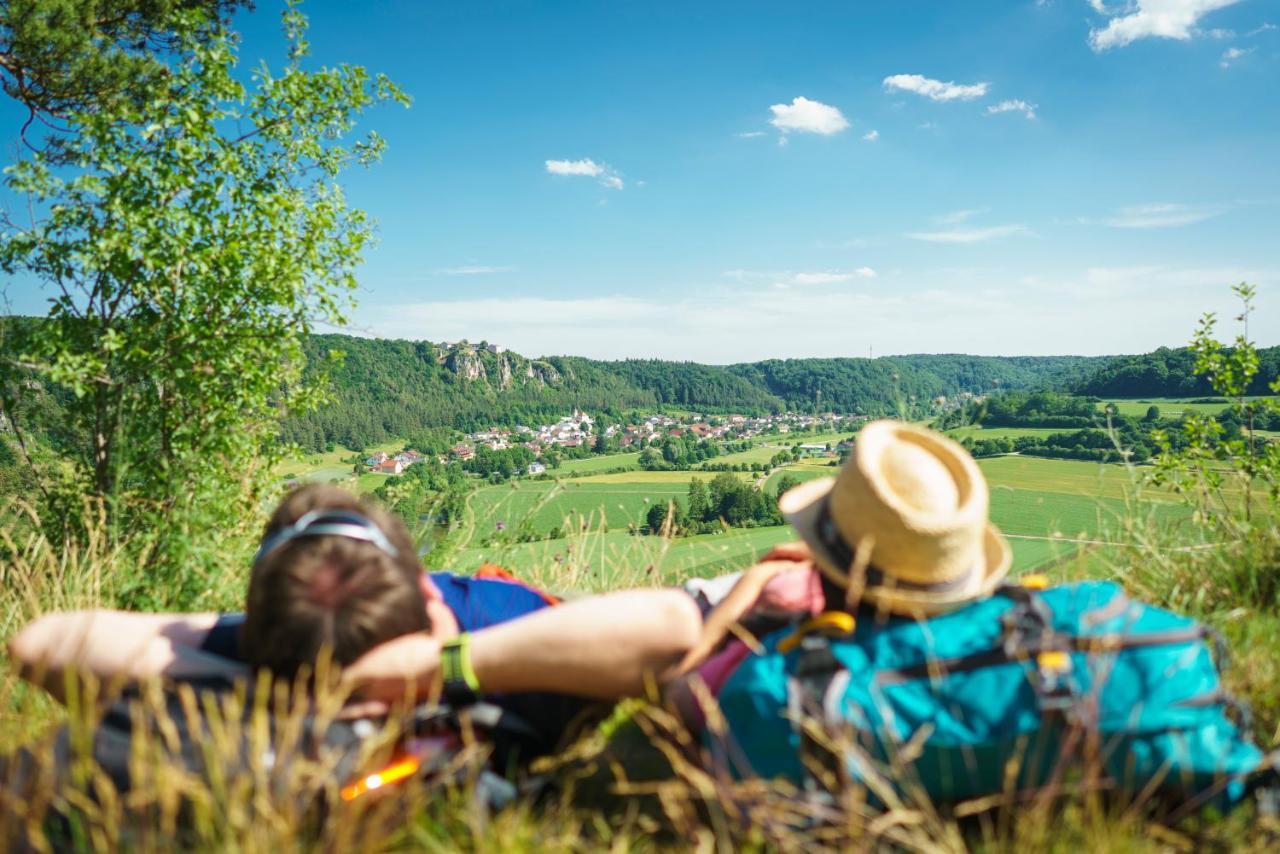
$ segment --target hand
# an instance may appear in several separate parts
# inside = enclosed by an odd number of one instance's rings
[[[782,561],[812,562],[815,558],[809,545],[802,541],[793,541],[777,545],[761,558],[761,562]]]
[[[412,701],[427,697],[440,681],[441,644],[439,640],[424,633],[416,633],[399,637],[383,643],[366,653],[343,671],[342,680],[356,698],[392,704],[407,700]]]

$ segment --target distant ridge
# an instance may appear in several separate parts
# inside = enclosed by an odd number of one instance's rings
[[[438,427],[472,430],[498,424],[539,423],[577,407],[590,411],[620,414],[626,410],[671,407],[705,412],[754,414],[783,411],[860,413],[869,415],[914,414],[925,411],[935,399],[965,393],[980,394],[1002,389],[1069,388],[1109,361],[1110,357],[991,357],[954,354],[856,358],[770,360],[721,366],[651,359],[606,361],[567,356],[532,359],[488,342],[432,342],[316,335],[305,343],[309,367],[325,364],[330,350],[346,353],[343,362],[330,370],[332,404],[317,412],[286,422],[284,437],[312,449],[332,442],[356,448]]]

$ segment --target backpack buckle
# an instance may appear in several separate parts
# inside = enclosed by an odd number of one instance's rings
[[[779,642],[777,648],[778,652],[786,654],[796,649],[807,636],[815,633],[827,637],[846,636],[853,633],[857,622],[851,614],[841,611],[827,611],[811,618],[803,623],[791,634]]]

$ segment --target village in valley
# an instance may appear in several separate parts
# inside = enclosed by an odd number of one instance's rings
[[[503,451],[518,447],[526,448],[536,458],[525,467],[525,474],[532,476],[545,474],[550,466],[543,455],[550,449],[584,449],[578,452],[603,454],[641,450],[669,438],[709,441],[748,441],[758,437],[853,429],[868,418],[859,415],[782,413],[759,416],[690,414],[677,417],[666,414],[655,414],[633,419],[627,423],[599,426],[596,418],[577,409],[554,423],[531,427],[517,424],[514,428],[498,427],[470,433],[446,452],[435,456],[441,464],[456,462],[466,463],[474,459],[478,450]],[[365,458],[362,463],[368,472],[395,476],[429,457],[417,450],[407,447],[398,453],[379,451]],[[809,454],[836,453],[827,443],[800,443],[797,450]]]

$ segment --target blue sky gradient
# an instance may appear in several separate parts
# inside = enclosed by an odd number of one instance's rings
[[[1252,331],[1263,344],[1280,344],[1280,0],[1003,0],[999,2],[683,3],[427,3],[385,0],[314,3],[306,3],[315,63],[355,62],[389,74],[415,98],[411,109],[386,108],[369,117],[391,146],[383,163],[348,178],[349,197],[379,220],[379,245],[368,254],[353,332],[388,337],[490,340],[531,355],[646,356],[720,362],[776,357],[942,352],[1021,354],[1136,352],[1185,341],[1202,311],[1232,311],[1227,285],[1244,277],[1262,287]],[[238,19],[246,69],[262,58],[280,65],[279,3],[264,0]],[[7,297],[18,312],[40,313],[43,296],[31,283],[10,282]],[[0,119],[17,133],[8,104]]]

